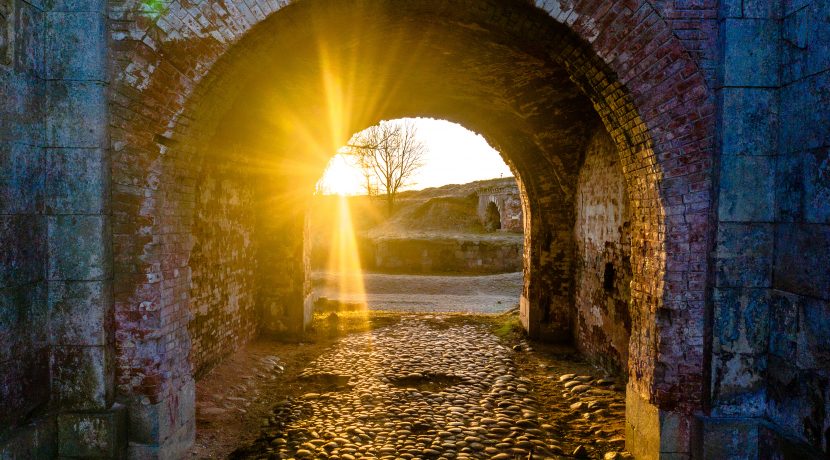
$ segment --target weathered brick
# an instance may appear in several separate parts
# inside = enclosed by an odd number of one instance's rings
[[[255,297],[259,259],[256,229],[255,192],[249,167],[238,151],[231,149],[215,152],[214,160],[207,164],[197,185],[195,215],[193,230],[194,242],[189,264],[192,269],[190,295],[191,312],[193,319],[189,326],[193,347],[191,362],[197,376],[209,370],[230,352],[248,341],[257,333],[259,317]],[[168,303],[163,297],[160,302],[146,308],[156,311]]]
[[[629,338],[632,325],[629,301],[632,274],[629,234],[631,226],[625,182],[619,163],[617,149],[606,132],[597,132],[587,146],[586,159],[580,173],[577,192],[581,198],[577,207],[575,234],[577,240],[576,287],[575,295],[577,326],[575,333],[577,346],[591,359],[601,363],[605,368],[621,374],[625,374],[628,361]],[[677,233],[686,235],[685,229],[679,228]]]

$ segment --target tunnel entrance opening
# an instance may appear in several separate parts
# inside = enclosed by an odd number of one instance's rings
[[[522,220],[522,197],[512,172],[500,155],[481,137],[457,124],[435,119],[405,119],[386,121],[355,134],[328,164],[311,201],[305,245],[310,257],[309,274],[316,311],[353,311],[363,309],[411,312],[440,312],[495,313],[517,308],[522,288],[523,246],[522,224],[511,232],[492,234],[481,221],[482,205],[498,199],[515,220]],[[401,136],[406,133],[412,137],[408,141]]]
[[[116,341],[118,394],[129,404],[137,427],[160,421],[175,406],[162,431],[138,428],[130,437],[134,445],[174,444],[174,436],[192,425],[192,410],[181,404],[192,391],[194,366],[207,365],[258,333],[284,334],[303,330],[312,314],[313,298],[307,272],[305,212],[315,184],[331,155],[354,131],[382,120],[411,116],[439,117],[471,127],[501,151],[517,176],[524,209],[523,286],[520,300],[521,322],[532,338],[575,342],[587,352],[617,351],[620,370],[628,375],[628,436],[632,449],[658,453],[665,435],[687,447],[692,417],[704,398],[702,291],[700,260],[708,245],[706,206],[695,207],[696,193],[710,184],[711,153],[705,118],[711,114],[701,75],[655,13],[651,28],[637,29],[633,10],[651,14],[648,1],[620,11],[603,10],[619,30],[638,30],[627,41],[591,28],[588,13],[583,22],[565,21],[545,3],[478,1],[474,9],[455,2],[322,1],[306,0],[287,5],[238,35],[232,45],[218,39],[203,56],[188,54],[187,40],[169,43],[153,65],[132,57],[152,50],[132,50],[125,62],[138,61],[117,84],[114,93],[132,101],[136,92],[143,97],[145,119],[117,119],[113,143],[133,145],[113,162],[122,185],[114,189],[114,201],[125,206],[114,218],[116,257],[114,303],[119,322]],[[597,144],[615,156],[628,213],[617,222],[591,223],[592,209],[579,204],[591,177],[581,177]],[[634,50],[661,49],[634,64],[617,61],[617,46]],[[614,260],[616,270],[611,308],[604,287],[604,263]],[[156,312],[146,321],[129,310],[145,298]],[[611,341],[597,333],[597,323],[621,325]],[[152,185],[136,197],[131,180]],[[669,419],[678,429],[671,433],[655,429]],[[153,101],[169,103],[167,110],[152,114]],[[150,158],[139,166],[130,163],[130,155]],[[604,310],[614,313],[584,314],[584,308]],[[680,171],[678,155],[689,161]]]

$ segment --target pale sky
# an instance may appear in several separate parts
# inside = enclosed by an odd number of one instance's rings
[[[498,153],[479,135],[457,124],[446,121],[426,118],[411,119],[416,123],[418,135],[426,147],[424,166],[418,170],[413,178],[413,185],[406,189],[420,189],[456,183],[460,184],[478,180],[512,176],[511,172]],[[321,184],[325,193],[360,194],[366,193],[363,186],[364,178],[359,168],[352,163],[348,155],[338,154],[330,162]]]

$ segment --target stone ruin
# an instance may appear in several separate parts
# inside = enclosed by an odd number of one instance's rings
[[[485,228],[491,231],[499,230],[519,233],[523,232],[522,206],[521,197],[518,186],[513,179],[509,179],[506,183],[488,187],[477,190],[478,200],[477,212]]]

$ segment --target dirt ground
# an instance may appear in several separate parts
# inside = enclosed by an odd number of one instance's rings
[[[449,312],[492,313],[503,312],[517,305],[522,289],[523,280],[521,272],[481,276],[445,276],[378,274],[368,273],[344,278],[341,274],[319,271],[312,274],[312,281],[315,296],[337,304],[365,304],[372,310],[423,312]],[[361,285],[355,281],[359,277],[366,292],[356,292],[355,286]]]

